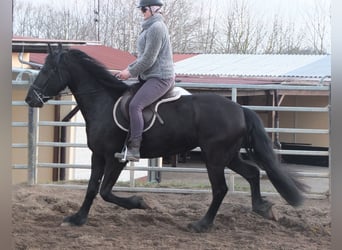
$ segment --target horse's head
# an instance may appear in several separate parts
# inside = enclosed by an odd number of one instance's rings
[[[49,43],[48,48],[48,55],[43,66],[40,71],[33,83],[29,89],[25,100],[28,105],[32,107],[42,107],[45,102],[57,95],[64,89],[66,88],[69,79],[69,75],[66,69],[64,64],[62,62],[62,58],[65,53],[62,48],[61,44],[59,44],[57,49],[53,50]]]

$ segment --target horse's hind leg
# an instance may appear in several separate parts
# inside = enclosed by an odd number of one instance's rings
[[[113,194],[112,189],[118,178],[122,170],[126,163],[120,163],[115,157],[109,156],[106,161],[105,167],[104,176],[101,186],[100,193],[101,196],[105,201],[113,203],[127,209],[144,209],[149,208],[142,198],[138,196],[124,197],[119,197]]]
[[[96,196],[98,192],[101,181],[104,171],[104,161],[103,157],[93,154],[92,157],[91,174],[85,198],[83,203],[79,210],[76,214],[69,216],[65,218],[62,225],[70,225],[79,226],[83,225],[86,221],[88,216],[89,211],[94,199]]]
[[[204,232],[208,230],[212,225],[218,210],[225,196],[228,191],[224,174],[224,163],[221,164],[216,161],[219,158],[216,158],[215,162],[208,162],[206,163],[208,174],[212,189],[212,201],[206,214],[198,221],[192,223],[188,225],[188,228],[197,232]],[[215,159],[215,157],[212,158]]]
[[[241,159],[239,153],[231,162],[228,167],[232,170],[246,179],[249,183],[251,188],[252,206],[253,211],[264,217],[268,219],[276,219],[272,209],[273,204],[266,200],[261,197],[260,188],[260,172],[258,168],[248,162]]]

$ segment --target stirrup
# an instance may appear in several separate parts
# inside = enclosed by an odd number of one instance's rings
[[[120,152],[115,153],[114,156],[114,157],[119,159],[119,161],[123,163],[128,161],[127,158],[127,145],[125,145],[122,151],[123,152],[118,153]]]
[[[126,158],[128,161],[137,162],[140,160],[140,155],[136,156],[132,155],[131,155],[127,157],[126,155]]]

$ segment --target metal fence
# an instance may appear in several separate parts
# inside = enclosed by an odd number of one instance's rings
[[[13,127],[28,127],[28,143],[12,143],[13,148],[28,148],[28,159],[27,164],[12,165],[14,169],[28,169],[28,184],[37,184],[37,172],[39,168],[77,168],[90,169],[90,165],[64,163],[38,162],[38,150],[42,147],[63,147],[67,148],[76,147],[87,147],[86,144],[67,142],[48,142],[39,140],[39,128],[45,126],[85,127],[85,123],[75,122],[47,121],[43,121],[39,119],[39,109],[27,107],[28,111],[28,122],[12,122]],[[242,89],[263,90],[279,90],[294,91],[298,90],[305,91],[330,91],[330,85],[323,85],[323,84],[307,86],[273,84],[261,85],[217,84],[207,83],[186,83],[177,83],[178,86],[186,88],[195,88],[199,89],[204,88],[214,88],[227,92],[229,91],[233,101],[237,101],[238,91]],[[166,172],[198,173],[206,173],[206,168],[167,167],[161,166],[160,161],[156,160],[150,160],[148,166],[140,167],[135,167],[132,163],[124,169],[134,171],[148,171],[149,176],[153,176],[157,173]],[[330,105],[323,107],[291,107],[269,106],[246,106],[254,111],[271,111],[310,112],[321,112],[330,113]],[[168,188],[148,188],[136,187],[134,180],[131,180],[129,187],[120,187],[115,189],[126,191],[174,192],[189,193],[200,192],[209,192],[209,190],[203,190]],[[27,86],[33,81],[38,71],[21,69],[13,69],[13,73],[18,75],[12,84],[15,86]],[[266,132],[279,133],[285,133],[324,134],[329,135],[329,129],[277,128],[266,128]],[[288,150],[276,149],[276,152],[281,155],[302,155],[329,156],[329,151]],[[307,172],[297,172],[300,177],[321,178],[329,178],[329,172],[325,173]],[[229,179],[229,189],[234,192],[234,172],[227,169],[226,173]],[[46,105],[75,105],[75,101],[54,101],[50,100]],[[17,100],[12,102],[12,106],[27,106],[23,100]],[[263,171],[260,172],[265,175]]]

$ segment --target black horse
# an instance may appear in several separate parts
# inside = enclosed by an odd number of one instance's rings
[[[304,199],[305,186],[290,173],[279,165],[270,140],[261,122],[256,113],[225,98],[214,94],[195,94],[183,96],[178,100],[159,106],[159,112],[165,124],[155,123],[152,128],[144,133],[141,154],[141,158],[154,158],[181,153],[199,146],[203,155],[212,189],[212,201],[206,214],[199,220],[190,224],[188,228],[196,232],[206,231],[212,226],[219,207],[228,190],[223,169],[227,167],[244,177],[250,184],[253,211],[269,219],[273,219],[272,203],[262,198],[260,191],[260,172],[258,167],[265,170],[270,180],[282,197],[292,206],[299,206]],[[84,201],[78,212],[64,219],[64,223],[80,226],[86,222],[91,205],[98,192],[104,200],[118,205],[128,209],[145,209],[149,207],[140,196],[119,197],[112,193],[112,189],[126,163],[115,158],[114,154],[122,150],[127,133],[115,125],[112,114],[114,103],[130,86],[119,80],[109,72],[98,62],[81,51],[72,49],[66,51],[60,46],[54,50],[49,45],[49,53],[46,59],[45,63],[27,94],[26,101],[31,107],[42,107],[45,102],[58,94],[68,86],[75,97],[86,123],[87,142],[92,154],[90,179]],[[244,146],[253,162],[243,160],[240,156],[240,150]]]

